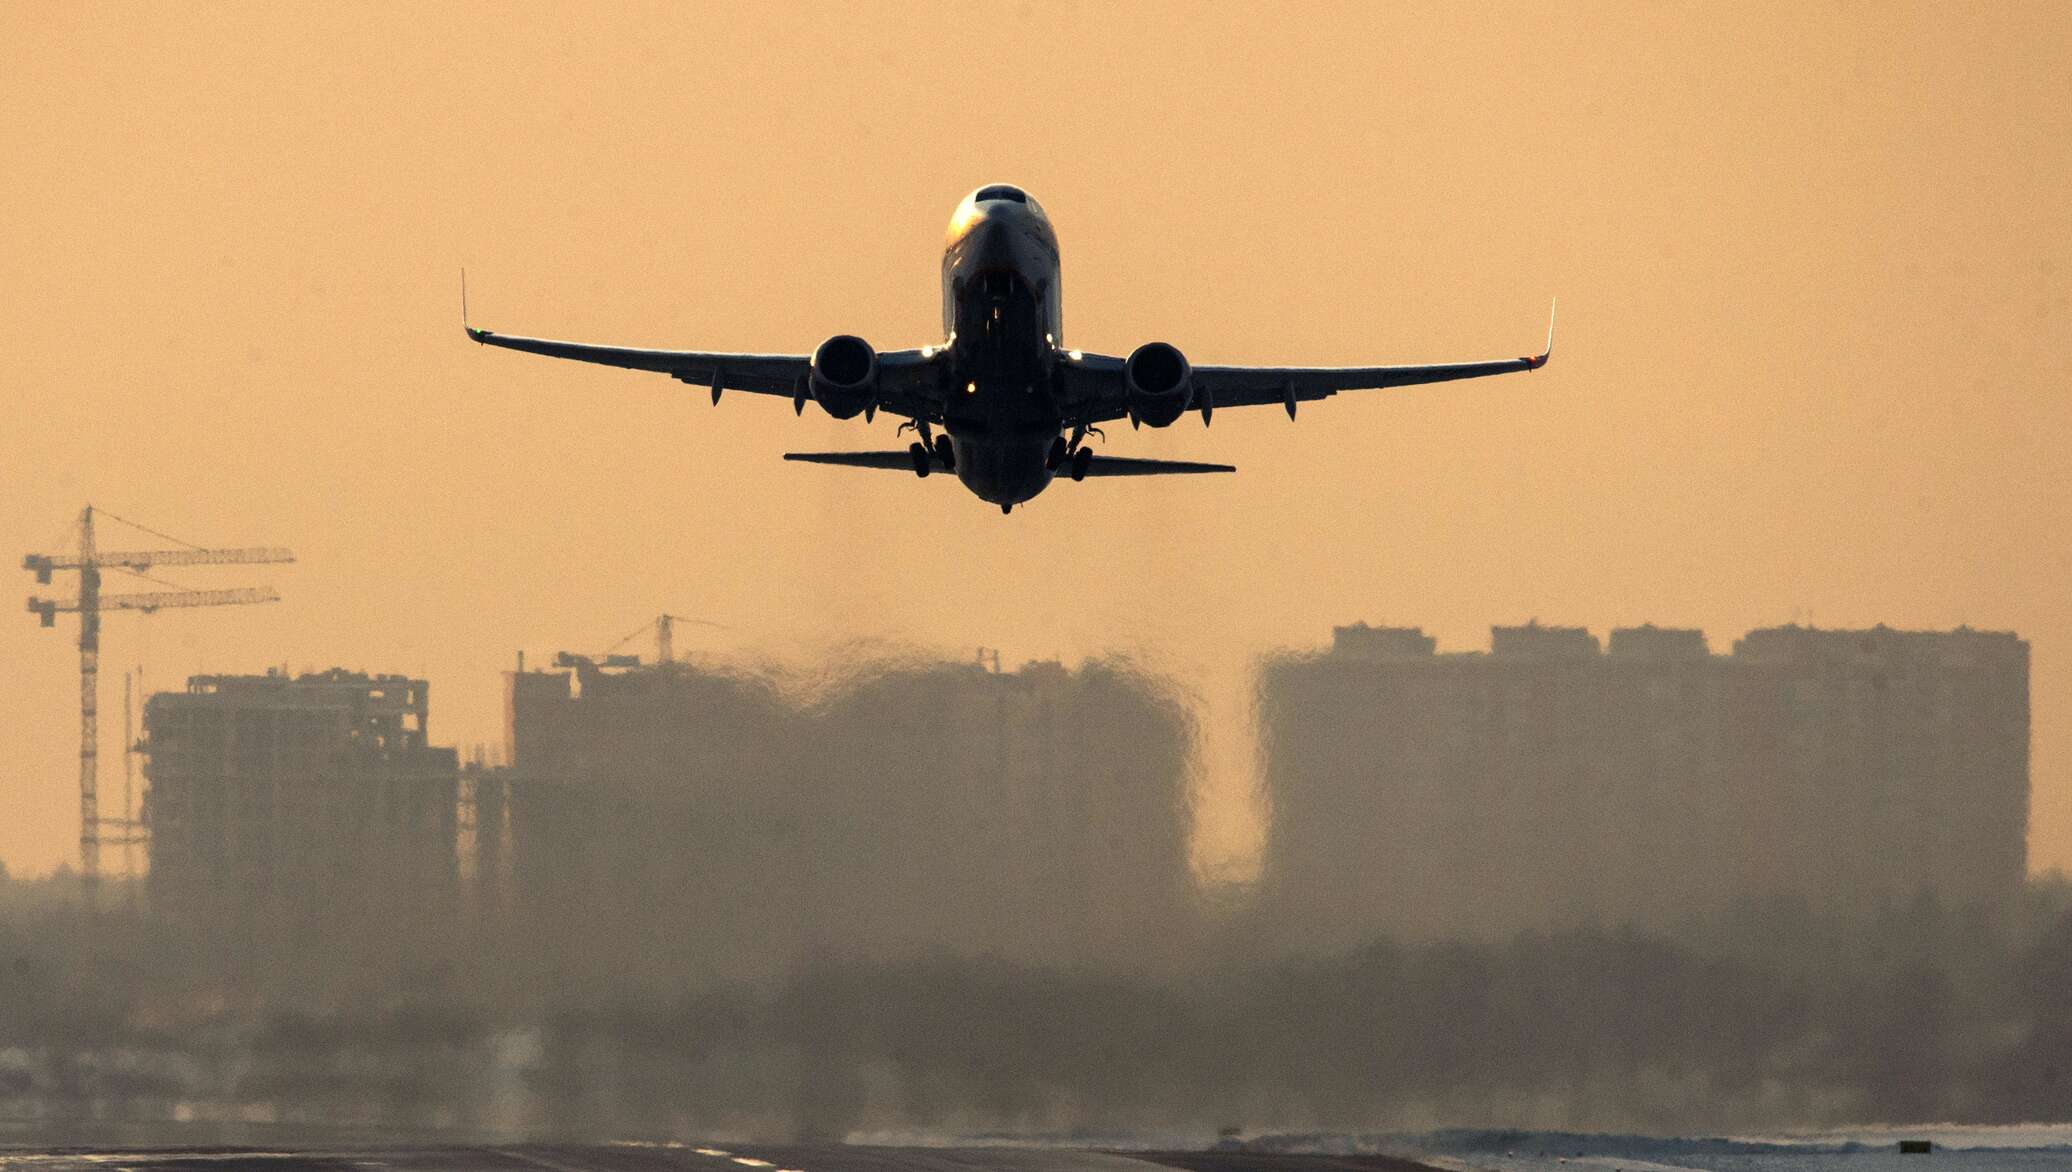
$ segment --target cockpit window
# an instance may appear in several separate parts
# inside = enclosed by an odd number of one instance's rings
[[[1020,189],[1010,185],[992,185],[980,189],[973,197],[975,201],[1004,200],[1020,203],[1028,203],[1027,195]]]

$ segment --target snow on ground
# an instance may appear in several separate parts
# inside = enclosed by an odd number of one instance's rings
[[[1440,1133],[1411,1139],[1400,1146],[1419,1150],[1432,1164],[1461,1172],[2028,1172],[2047,1169],[2072,1171],[2072,1124],[2013,1127],[1955,1127],[1867,1128],[1798,1135],[1708,1139],[1509,1132]],[[1899,1153],[1902,1139],[1928,1139],[1935,1148],[1929,1155]]]

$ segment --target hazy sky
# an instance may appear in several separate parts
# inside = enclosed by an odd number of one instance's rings
[[[298,566],[164,572],[196,587],[273,582],[288,600],[274,607],[112,616],[106,638],[104,793],[119,793],[120,668],[141,663],[154,687],[196,672],[347,666],[430,677],[435,741],[465,746],[499,739],[500,675],[516,650],[597,649],[662,609],[728,623],[679,635],[690,648],[810,663],[848,640],[890,640],[1019,659],[1128,649],[1186,677],[1229,725],[1246,662],[1353,620],[1421,624],[1453,649],[1484,647],[1491,622],[1702,625],[1720,650],[1747,628],[1778,623],[2014,628],[2034,643],[2035,867],[2072,865],[2072,596],[2068,594],[2072,400],[2072,7],[2058,4],[1745,6],[883,6],[854,18],[833,7],[158,7],[15,4],[0,8],[0,343],[8,386],[0,554],[55,548],[86,499],[198,543],[293,545]],[[1029,186],[1061,231],[1069,340],[1105,352],[1165,338],[1200,362],[1452,361],[1529,352],[1561,296],[1556,359],[1535,375],[1334,398],[1290,421],[1271,408],[1110,438],[1115,453],[1234,461],[1238,476],[1060,485],[1008,518],[944,480],[782,464],[784,450],[893,446],[891,418],[867,427],[740,395],[720,406],[669,379],[476,348],[459,331],[456,270],[467,265],[477,325],[608,343],[804,351],[839,331],[891,348],[937,340],[941,235],[955,201],[994,179]],[[45,631],[19,610],[0,632],[0,861],[23,873],[75,855],[76,627]],[[1242,850],[1244,772],[1226,735],[1216,755],[1218,840]]]

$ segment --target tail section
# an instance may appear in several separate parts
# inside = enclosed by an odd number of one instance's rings
[[[1181,461],[1117,457],[1095,455],[1089,464],[1085,474],[1088,478],[1178,474],[1233,473],[1238,470],[1232,465]]]
[[[891,451],[862,451],[787,453],[782,457],[787,461],[804,462],[851,467],[902,471],[911,475],[915,472],[914,459],[909,450]]]

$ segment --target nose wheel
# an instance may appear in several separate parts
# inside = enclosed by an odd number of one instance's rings
[[[925,478],[930,474],[933,462],[929,450],[920,443],[915,442],[909,445],[909,454],[915,471],[918,477]]]
[[[946,471],[954,472],[956,467],[955,451],[949,436],[945,434],[937,436],[933,440],[934,454]]]
[[[1072,453],[1069,463],[1069,471],[1071,478],[1074,482],[1083,481],[1090,467],[1093,454],[1090,448],[1082,446]]]

